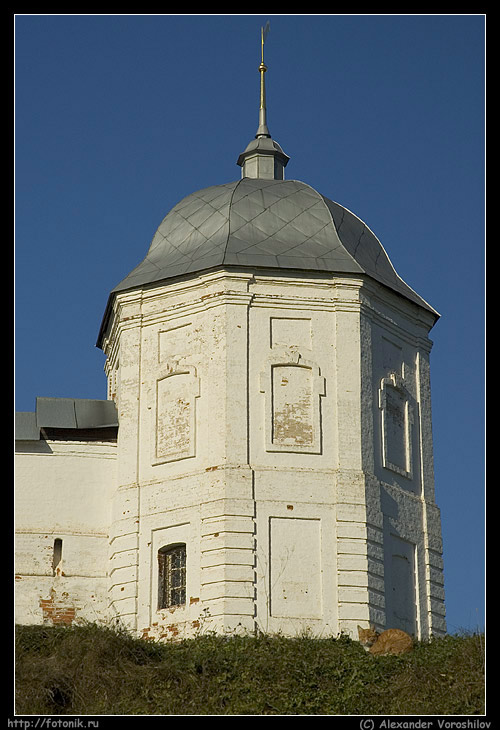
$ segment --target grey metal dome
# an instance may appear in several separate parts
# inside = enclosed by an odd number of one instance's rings
[[[345,208],[322,195],[304,182],[284,179],[284,171],[289,159],[279,144],[272,139],[268,129],[264,75],[266,71],[263,54],[265,29],[262,29],[262,60],[259,69],[261,79],[259,121],[257,133],[236,162],[241,168],[242,180],[205,188],[185,197],[164,218],[157,230],[144,260],[112,290],[100,330],[97,345],[101,345],[110,314],[113,297],[118,292],[160,283],[179,277],[219,267],[259,268],[275,270],[367,275],[430,312],[438,319],[439,314],[398,276],[379,240],[361,220]]]
[[[113,293],[161,282],[176,277],[217,267],[252,267],[332,273],[349,273],[369,276],[431,312],[438,314],[398,276],[379,240],[359,218],[342,206],[330,200],[305,183],[294,180],[255,179],[246,177],[237,182],[205,188],[184,198],[165,217],[157,230],[145,259],[122,281],[113,289]]]

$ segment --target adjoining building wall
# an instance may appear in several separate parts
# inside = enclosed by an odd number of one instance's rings
[[[43,440],[16,442],[15,488],[15,594],[16,622],[23,624],[70,623],[81,618],[93,621],[108,619],[108,536],[111,517],[111,499],[116,477],[116,445],[103,442],[59,441]]]

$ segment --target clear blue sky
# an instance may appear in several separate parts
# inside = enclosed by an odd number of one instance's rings
[[[484,307],[485,17],[477,15],[18,15],[15,20],[16,411],[33,411],[36,396],[106,398],[104,354],[94,346],[110,290],[141,261],[161,220],[180,199],[197,189],[240,179],[236,159],[257,131],[261,26],[269,19],[271,27],[266,46],[269,131],[290,157],[286,178],[302,180],[359,215],[381,240],[400,276],[443,315],[430,334],[434,344],[431,358],[436,494],[442,512],[448,631],[484,625]]]

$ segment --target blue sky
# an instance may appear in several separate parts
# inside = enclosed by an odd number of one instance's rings
[[[448,630],[484,626],[484,406],[485,100],[484,19],[483,15],[18,15],[15,19],[15,282],[16,410],[33,411],[37,396],[105,398],[104,354],[94,346],[110,290],[141,261],[162,218],[184,196],[204,187],[240,179],[236,159],[257,131],[261,26],[271,20],[266,46],[268,124],[272,135],[291,158],[285,176],[303,181],[360,216],[380,239],[400,276],[443,315],[430,334],[434,344],[431,361],[436,498],[442,513]]]

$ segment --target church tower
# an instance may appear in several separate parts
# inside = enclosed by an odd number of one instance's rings
[[[146,637],[192,636],[204,629],[225,632],[259,630],[293,635],[306,629],[321,635],[357,634],[357,626],[402,629],[422,639],[445,633],[440,515],[434,497],[429,358],[432,344],[428,335],[439,315],[398,276],[379,240],[357,216],[301,181],[284,179],[289,158],[271,136],[267,124],[263,30],[260,72],[260,103],[258,133],[240,155],[241,179],[196,191],[179,202],[161,222],[143,261],[111,292],[97,342],[107,356],[108,397],[116,403],[119,424],[116,473],[109,536],[109,614]]]

